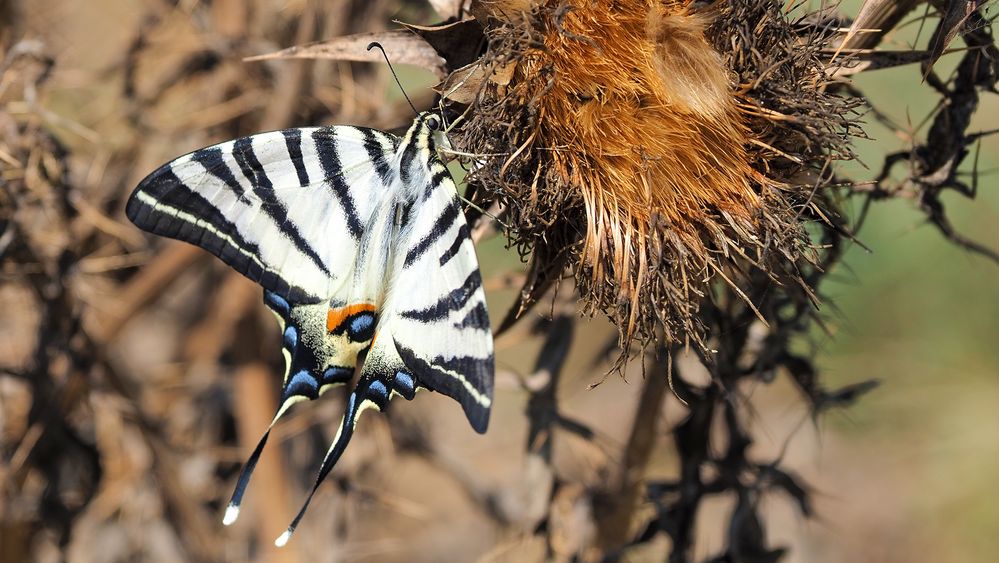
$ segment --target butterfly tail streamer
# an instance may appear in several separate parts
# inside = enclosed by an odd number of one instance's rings
[[[237,483],[227,506],[223,520],[223,524],[228,526],[234,523],[238,518],[242,501],[244,494],[259,458],[267,442],[272,427],[274,423],[273,420],[263,435],[252,453],[244,464],[237,480]]]
[[[390,399],[389,387],[379,380],[360,381],[357,387],[350,395],[347,401],[347,407],[340,425],[332,444],[324,458],[322,465],[312,488],[301,508],[287,529],[275,542],[275,546],[282,547],[287,544],[307,510],[315,494],[322,483],[329,474],[346,449],[354,432],[357,422],[364,410],[372,407],[382,411]]]
[[[288,410],[293,403],[308,399],[312,401],[315,397],[296,392],[297,382],[293,379],[289,379],[282,391],[282,398],[281,403],[275,415],[253,451],[244,464],[229,502],[222,523],[227,526],[233,524],[238,518],[240,511],[242,500],[256,466],[267,442],[271,431],[277,422]],[[343,384],[347,381],[338,381],[334,383],[330,383],[327,378],[326,384]],[[353,421],[350,430],[350,433],[353,429]],[[345,441],[343,448],[347,447]]]
[[[296,402],[309,398],[302,395],[293,393],[291,388],[292,381],[290,380],[283,386],[281,403],[271,422],[259,440],[255,448],[244,464],[237,479],[237,482],[227,507],[223,520],[223,524],[228,526],[234,523],[238,518],[240,511],[242,500],[256,466],[267,442],[271,431],[276,423],[288,410],[290,406]]]
[[[238,519],[243,498],[253,473],[274,426],[293,404],[306,400],[316,400],[325,388],[348,383],[352,376],[352,370],[336,368],[327,369],[320,378],[316,373],[314,358],[308,358],[308,354],[299,354],[300,345],[299,330],[291,315],[292,305],[273,292],[264,291],[264,303],[278,316],[283,328],[283,351],[286,358],[286,374],[281,393],[279,406],[269,425],[241,470],[223,519],[223,525],[231,525]],[[303,362],[304,358],[312,361]]]

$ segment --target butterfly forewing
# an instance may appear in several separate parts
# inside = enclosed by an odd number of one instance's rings
[[[315,303],[334,295],[343,280],[343,272],[352,268],[363,224],[385,189],[379,172],[394,154],[394,138],[380,132],[351,127],[296,129],[255,135],[195,151],[160,168],[140,183],[127,204],[126,214],[139,228],[201,246],[268,290],[299,303]]]

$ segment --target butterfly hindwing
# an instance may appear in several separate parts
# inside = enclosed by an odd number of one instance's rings
[[[399,191],[407,195],[400,201],[390,269],[392,278],[380,312],[377,334],[363,366],[360,381],[381,381],[388,391],[403,394],[412,385],[443,393],[461,404],[471,425],[478,433],[486,430],[491,405],[494,365],[491,330],[475,252],[453,179],[436,152],[433,135],[418,127],[419,120],[401,144],[400,177],[407,185]]]
[[[490,324],[475,251],[452,178],[435,152],[430,152],[426,179],[427,185],[413,220],[401,260],[402,265],[392,285],[385,309],[396,351],[409,372],[413,374],[419,385],[451,397],[461,404],[470,423],[477,432],[485,432],[491,404],[494,364]]]
[[[258,460],[265,447],[274,424],[296,403],[307,400],[314,400],[331,388],[351,383],[359,356],[370,344],[375,326],[375,306],[369,303],[360,303],[339,307],[327,302],[293,305],[275,293],[265,290],[264,300],[279,322],[282,334],[282,351],[285,361],[285,372],[277,409],[270,424],[241,470],[223,521],[229,525],[238,518],[241,502]]]

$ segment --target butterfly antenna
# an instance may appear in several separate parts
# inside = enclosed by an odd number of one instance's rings
[[[413,110],[415,114],[419,115],[419,114],[411,100],[402,85],[391,63],[383,46],[379,42],[375,41],[368,44],[367,49],[369,51],[373,48],[377,48],[381,51],[386,62],[393,76],[403,95]]]

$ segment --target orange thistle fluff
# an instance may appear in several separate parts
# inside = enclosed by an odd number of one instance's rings
[[[537,71],[537,64],[552,64],[556,77],[545,94],[539,98],[540,145],[553,148],[553,159],[564,178],[574,177],[598,223],[621,219],[635,224],[640,231],[650,224],[652,213],[659,213],[671,227],[679,229],[720,209],[741,214],[758,205],[758,197],[748,184],[753,174],[744,146],[750,133],[742,124],[722,61],[703,36],[704,19],[679,7],[666,8],[634,2],[615,3],[616,9],[574,9],[566,12],[559,29],[546,35],[544,58],[530,58],[521,70],[528,75]],[[591,229],[589,239],[603,239],[602,234]]]
[[[699,232],[704,222],[721,211],[749,220],[761,202],[749,184],[753,174],[745,148],[749,132],[741,122],[724,63],[704,38],[705,19],[682,5],[632,0],[612,3],[584,2],[558,15],[545,35],[544,54],[528,58],[518,70],[528,76],[540,71],[540,65],[552,65],[555,78],[538,100],[539,137],[535,144],[553,149],[551,157],[558,174],[580,189],[589,218],[582,257],[596,279],[609,274],[619,283],[621,300],[634,300],[649,267],[650,230],[671,229],[692,252],[705,252]]]

